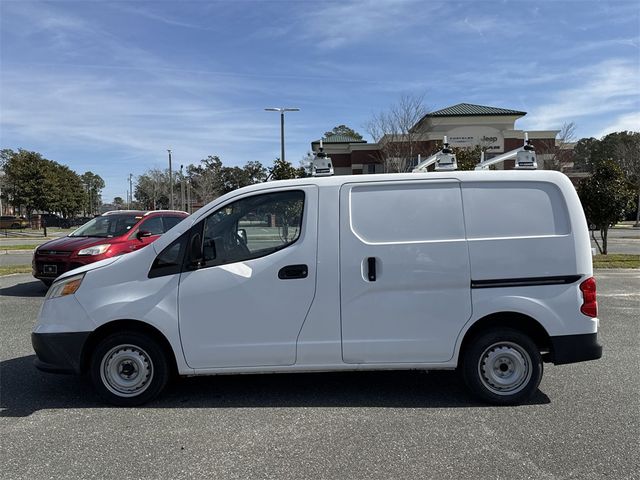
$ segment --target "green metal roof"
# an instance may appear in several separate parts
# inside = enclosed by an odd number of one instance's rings
[[[466,116],[487,116],[510,115],[516,115],[521,116],[526,115],[526,112],[487,106],[464,103],[461,103],[456,105],[432,112],[426,115],[428,117],[443,117]]]
[[[323,143],[327,144],[342,143],[366,143],[366,140],[359,140],[355,138],[349,136],[343,135],[329,135],[331,136],[322,139]],[[316,140],[311,143],[319,143],[321,140]]]

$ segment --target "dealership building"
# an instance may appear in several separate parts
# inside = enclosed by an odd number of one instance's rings
[[[409,130],[414,141],[416,158],[412,161],[414,165],[418,163],[418,154],[423,159],[437,151],[442,144],[443,137],[447,136],[448,143],[453,147],[464,148],[473,148],[479,145],[483,148],[487,159],[523,146],[525,131],[515,128],[516,121],[526,115],[526,112],[501,108],[464,103],[455,105],[428,113]],[[401,141],[397,136],[384,135],[377,144],[340,135],[334,135],[322,139],[324,151],[331,157],[335,172],[337,175],[382,173],[384,169],[382,160],[386,142]],[[528,137],[536,148],[539,168],[544,168],[545,160],[551,159],[559,130],[543,130],[535,131],[527,130]],[[515,160],[508,160],[495,166],[499,169],[510,169],[514,167]],[[311,143],[311,151],[318,152],[320,145],[320,139]]]

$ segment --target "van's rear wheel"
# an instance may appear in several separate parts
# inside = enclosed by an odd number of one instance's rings
[[[169,377],[169,367],[166,355],[163,350],[154,340],[143,334],[136,332],[121,332],[110,335],[99,342],[92,355],[90,369],[91,380],[98,393],[105,401],[118,406],[136,406],[147,402],[156,397],[164,389]]]
[[[519,404],[531,398],[536,391],[542,378],[543,368],[542,358],[534,342],[526,335],[516,330],[504,328],[491,330],[480,334],[473,339],[463,354],[462,371],[465,382],[471,391],[478,397],[486,402],[503,405]]]

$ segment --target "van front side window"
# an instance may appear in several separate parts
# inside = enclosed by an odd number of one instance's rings
[[[296,190],[251,196],[224,206],[205,219],[203,235],[203,259],[206,266],[211,266],[243,261],[268,255],[294,243],[300,236],[304,206],[304,192]]]

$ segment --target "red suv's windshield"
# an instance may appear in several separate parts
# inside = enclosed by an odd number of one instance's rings
[[[69,237],[95,237],[108,238],[120,236],[127,233],[142,217],[141,215],[129,214],[123,214],[121,215],[113,215],[97,217],[87,223],[70,234]]]

